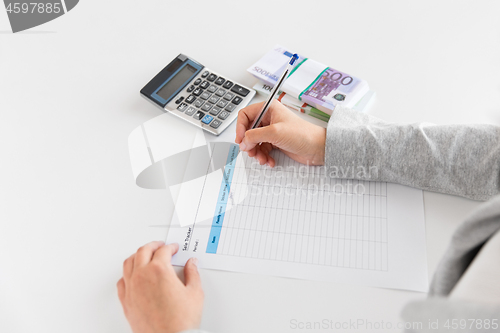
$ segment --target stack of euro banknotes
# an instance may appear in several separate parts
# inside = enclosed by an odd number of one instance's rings
[[[330,67],[299,54],[299,58],[276,96],[279,101],[290,109],[307,114],[324,121],[328,121],[336,105],[340,105],[364,112],[374,99],[374,92],[370,90],[366,81]],[[274,48],[247,70],[259,80],[253,87],[256,91],[265,95],[269,95],[273,87],[285,69],[293,52],[277,44]]]

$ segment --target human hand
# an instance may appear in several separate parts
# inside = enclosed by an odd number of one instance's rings
[[[273,148],[277,148],[296,161],[300,163],[312,165],[323,165],[324,161],[326,134],[326,129],[303,120],[279,102],[274,100],[262,121],[262,127],[249,130],[251,125],[262,109],[264,102],[250,105],[240,111],[238,116],[235,142],[240,145],[240,150],[247,152],[250,157],[255,157],[261,165],[267,164],[271,167],[275,167],[275,161],[269,154]]]
[[[126,317],[134,333],[175,333],[185,330],[198,328],[201,320],[204,297],[199,274],[197,268],[197,259],[191,258],[184,266],[185,284],[179,279],[171,264],[171,258],[178,250],[178,244],[172,244],[166,245],[162,242],[152,242],[142,247],[125,261],[123,265],[123,277],[117,282],[118,295]]]

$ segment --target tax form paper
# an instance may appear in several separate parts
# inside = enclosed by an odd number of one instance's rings
[[[327,281],[426,292],[428,288],[422,191],[395,184],[362,180],[344,180],[330,177],[330,169],[300,165],[280,151],[274,150],[272,154],[276,161],[276,167],[261,166],[245,153],[239,153],[238,145],[220,142],[203,144],[203,139],[197,138],[193,148],[157,162],[162,164],[164,180],[175,201],[175,209],[166,241],[179,243],[179,251],[172,259],[174,265],[183,265],[190,257],[197,257],[201,268],[217,269],[240,272],[263,274],[302,279]],[[365,172],[364,177],[368,179],[370,170],[341,170],[359,176],[359,172]],[[140,132],[146,137],[153,137],[147,126]],[[185,167],[173,169],[180,159],[186,161]],[[155,163],[151,154],[151,165]]]

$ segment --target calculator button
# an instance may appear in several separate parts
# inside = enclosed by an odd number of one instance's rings
[[[186,103],[181,103],[177,108],[179,111],[184,112],[188,106]]]
[[[231,103],[232,104],[226,105],[228,106],[224,109],[230,112],[232,112],[236,107],[236,105],[235,105]]]
[[[193,107],[189,107],[185,113],[186,115],[191,116],[197,111],[197,109]]]
[[[210,112],[210,114],[214,115],[215,116],[219,114],[222,110],[223,109],[218,108],[220,107],[214,106]]]
[[[213,97],[210,97],[209,102],[213,104],[216,104],[218,102],[219,98],[215,96],[211,96]]]
[[[199,87],[198,87],[193,91],[193,95],[198,96],[204,91]]]
[[[230,81],[226,81],[223,86],[225,89],[230,89],[233,85],[234,84]]]
[[[242,101],[243,99],[240,97],[238,96],[234,98],[232,102],[233,103],[237,105],[239,105]]]
[[[225,79],[221,77],[219,77],[215,82],[215,84],[220,85],[222,85],[225,81]]]
[[[235,85],[231,90],[231,91],[236,93],[244,97],[247,96],[250,91],[249,90],[238,85]]]
[[[197,81],[194,82],[194,85],[199,85],[200,84],[202,80],[199,78],[195,80]]]
[[[226,111],[222,111],[219,115],[218,118],[225,120],[229,115],[230,113]]]
[[[214,74],[210,74],[207,79],[208,81],[212,82],[216,80],[217,78],[218,77]]]
[[[177,104],[179,104],[183,101],[184,97],[181,97],[174,102]]]
[[[203,92],[200,97],[201,98],[205,100],[208,100],[206,99],[210,98],[211,94],[207,92]]]
[[[208,124],[214,119],[213,117],[209,115],[205,115],[202,120],[202,121],[204,124]]]
[[[220,100],[217,104],[218,107],[223,108],[228,104],[228,102],[223,100]]]
[[[228,100],[229,102],[235,95],[232,93],[228,92],[224,97],[224,99]]]
[[[203,78],[207,77],[210,73],[207,71],[206,71],[202,74],[202,78]]]
[[[192,117],[195,118],[197,120],[198,120],[202,119],[205,115],[206,114],[200,111],[199,111]]]
[[[192,84],[186,91],[189,93],[193,91],[195,88],[194,84],[193,86]]]
[[[210,83],[206,81],[202,81],[204,82],[199,86],[204,89],[205,89],[209,87],[210,85]]]
[[[190,104],[194,102],[196,99],[197,98],[193,95],[189,95],[186,99],[185,101]]]
[[[223,95],[227,92],[225,90],[221,89],[219,89],[216,94],[216,95],[220,97],[225,96]]]
[[[222,122],[220,120],[214,119],[216,120],[213,120],[211,124],[209,125],[214,128],[218,128],[221,124]]]
[[[213,104],[211,104],[207,102],[207,103],[204,104],[201,108],[201,110],[208,112],[212,108]]]
[[[197,99],[194,104],[194,106],[198,108],[202,106],[204,103],[204,101],[200,99]]]
[[[212,93],[216,92],[218,88],[214,85],[212,85],[206,90],[211,93]]]

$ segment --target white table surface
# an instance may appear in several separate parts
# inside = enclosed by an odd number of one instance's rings
[[[181,51],[213,69],[247,85],[256,82],[245,70],[275,44],[279,43],[319,61],[366,79],[377,95],[371,114],[396,122],[472,123],[477,122],[500,123],[500,1],[308,1],[110,1],[84,0],[65,16],[23,33],[11,34],[6,12],[0,11],[0,332],[130,332],[117,297],[115,284],[121,276],[122,261],[144,243],[165,238],[165,229],[149,227],[168,223],[172,208],[166,191],[140,189],[133,182],[126,139],[131,130],[162,112],[138,96],[140,88]],[[201,271],[206,297],[202,328],[216,332],[292,332],[291,320],[306,322],[326,319],[341,322],[360,319],[375,322],[397,322],[401,308],[408,301],[426,296],[418,293],[205,270]],[[453,232],[465,215],[478,206],[478,202],[436,193],[424,193],[429,275],[433,272]]]

